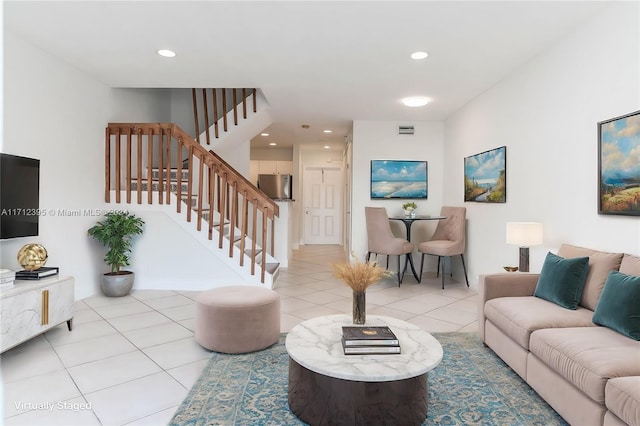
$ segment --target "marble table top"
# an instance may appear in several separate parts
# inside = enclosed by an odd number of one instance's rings
[[[439,342],[431,335],[419,327],[401,320],[384,316],[367,315],[365,326],[388,326],[397,335],[401,349],[401,354],[363,355],[344,355],[341,341],[343,325],[353,325],[351,315],[331,315],[313,318],[296,325],[288,334],[286,340],[286,348],[290,357],[303,367],[320,374],[341,379],[370,382],[393,381],[416,377],[426,373],[436,367],[443,358],[443,349]]]

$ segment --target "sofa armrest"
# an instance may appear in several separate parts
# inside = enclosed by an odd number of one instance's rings
[[[498,273],[494,274],[480,275],[478,287],[479,298],[478,315],[478,328],[481,339],[485,341],[485,323],[484,306],[487,301],[495,298],[504,297],[510,297],[533,296],[538,279],[539,274],[527,273]]]

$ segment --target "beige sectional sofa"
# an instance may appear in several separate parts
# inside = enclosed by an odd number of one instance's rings
[[[577,310],[568,309],[533,295],[538,281],[539,274],[519,273],[502,273],[481,276],[479,284],[479,330],[482,340],[515,371],[570,424],[578,426],[601,425],[640,425],[640,342],[611,329],[593,323],[592,318],[611,269],[629,275],[640,276],[640,257],[619,253],[608,253],[564,244],[557,253],[562,258],[589,257],[589,268]],[[627,303],[638,303],[637,299]]]

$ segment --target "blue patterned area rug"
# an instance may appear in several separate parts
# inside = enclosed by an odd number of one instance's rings
[[[423,425],[567,425],[560,416],[488,348],[484,346],[476,333],[433,333],[443,346],[445,356],[440,365],[428,374],[429,390],[428,415]],[[213,353],[210,361],[171,420],[171,425],[305,425],[289,410],[287,399],[288,375],[288,356],[284,345],[285,333],[277,344],[265,350],[248,354],[232,355]]]

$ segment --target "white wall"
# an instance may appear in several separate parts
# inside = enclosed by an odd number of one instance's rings
[[[71,217],[58,214],[57,209],[95,209],[104,207],[104,129],[109,116],[110,89],[15,36],[5,28],[4,61],[4,152],[41,159],[40,206],[48,215],[40,218],[40,233],[38,237],[7,240],[0,243],[2,268],[20,269],[15,256],[22,245],[32,242],[42,243],[49,252],[48,266],[59,266],[61,274],[76,276],[76,296],[92,295],[97,289],[95,275],[101,259],[90,247],[86,231],[96,219],[89,216]]]
[[[222,257],[210,254],[219,252],[217,240],[207,240],[207,231],[197,231],[196,214],[192,215],[192,222],[187,222],[185,208],[180,214],[175,211],[175,198],[171,206],[147,205],[131,205],[128,209],[144,219],[145,234],[137,239],[131,259],[132,269],[136,274],[134,289],[197,290],[205,290],[220,286],[234,284],[251,284],[243,276],[227,266],[225,262],[238,263],[238,257],[230,260],[225,252]],[[207,225],[203,222],[203,230]]]
[[[193,106],[192,93],[191,89],[177,88],[171,90],[171,122],[175,123],[191,136],[195,136],[195,124],[193,114]],[[201,121],[199,124],[199,131],[204,131],[205,123]]]
[[[110,122],[122,122],[126,123],[135,122],[147,122],[152,119],[158,122],[172,122],[171,95],[170,89],[138,89],[114,88],[110,90],[109,119]]]
[[[507,145],[507,202],[503,204],[464,203],[467,208],[467,254],[470,279],[475,282],[478,274],[502,271],[502,265],[518,265],[518,247],[505,245],[505,222],[510,221],[538,221],[544,224],[544,246],[531,248],[531,272],[539,271],[547,251],[556,249],[562,242],[608,251],[640,253],[640,223],[637,217],[620,217],[597,215],[598,166],[597,161],[597,122],[640,109],[640,31],[638,2],[611,5],[544,52],[511,76],[471,102],[445,121],[444,179],[444,204],[463,205],[463,157],[501,146]]]
[[[367,235],[364,217],[364,206],[385,207],[389,216],[401,215],[403,200],[370,200],[370,160],[428,160],[428,200],[416,200],[419,214],[439,214],[443,201],[443,122],[414,122],[415,135],[398,135],[398,126],[407,122],[386,122],[354,121],[353,129],[352,198],[351,220],[352,234],[352,250],[362,260],[367,252]],[[412,226],[412,241],[424,241],[432,235],[435,225],[426,221]],[[401,237],[406,236],[403,223],[393,223],[394,234]],[[425,270],[436,269],[426,263]],[[390,265],[395,264],[395,260],[391,260]]]
[[[107,122],[124,121],[151,122],[170,121],[170,109],[167,103],[167,90],[112,89],[23,40],[5,28],[4,61],[4,133],[3,152],[41,159],[40,206],[48,215],[40,218],[40,233],[38,237],[7,240],[0,242],[0,264],[2,268],[21,269],[15,256],[22,245],[32,242],[42,243],[49,252],[48,266],[59,266],[61,274],[75,276],[76,299],[99,293],[100,276],[109,269],[103,262],[104,249],[87,236],[87,230],[102,215],[92,216],[83,213],[85,209],[92,210],[118,208],[122,206],[104,204],[104,130]],[[177,261],[169,273],[165,267],[162,271],[177,278],[183,277],[181,261]],[[139,241],[144,248],[149,235],[142,235]],[[78,216],[63,215],[62,211],[82,213]],[[144,271],[132,266],[140,278]],[[150,220],[151,226],[160,221]]]

